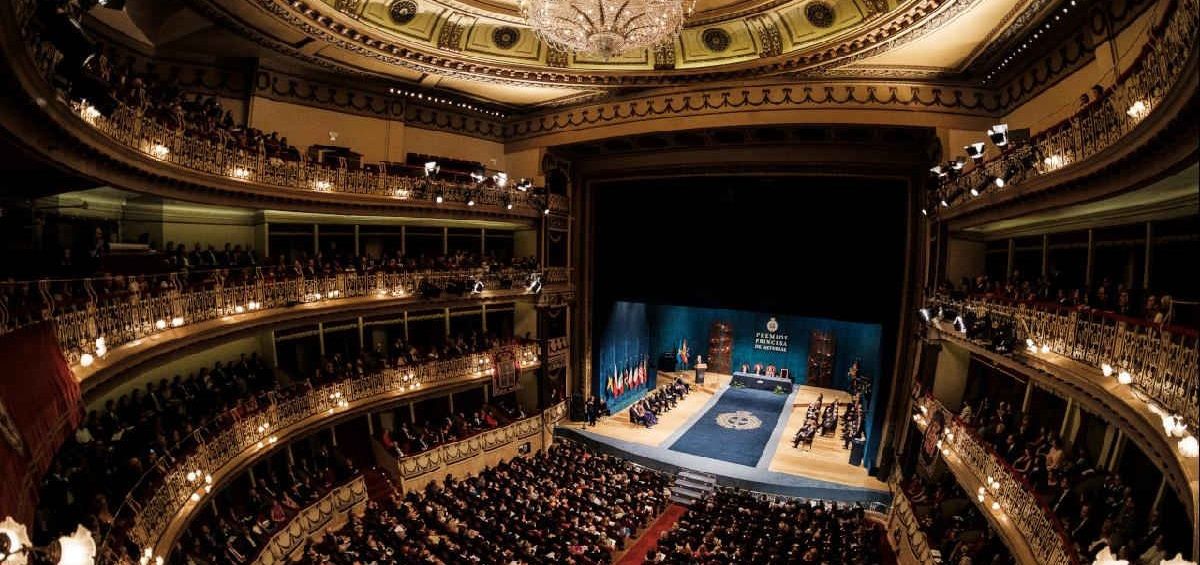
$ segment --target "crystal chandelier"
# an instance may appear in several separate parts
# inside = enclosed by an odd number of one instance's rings
[[[607,59],[633,49],[645,48],[672,41],[679,35],[685,18],[690,16],[696,0],[520,0],[520,6],[527,23],[542,41],[561,51],[592,54]]]

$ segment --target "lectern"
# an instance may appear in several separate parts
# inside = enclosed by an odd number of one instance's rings
[[[701,362],[694,364],[695,376],[695,384],[700,385],[704,385],[704,375],[707,368],[707,364]]]

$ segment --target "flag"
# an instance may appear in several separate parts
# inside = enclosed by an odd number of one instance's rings
[[[678,362],[682,364],[685,370],[689,362],[689,352],[686,338],[682,338],[680,347],[677,353],[677,358]]]
[[[615,364],[614,365],[614,372],[612,378],[615,382],[615,395],[618,397],[623,394],[623,390],[622,383],[620,379],[619,373]]]
[[[607,378],[606,388],[608,393],[609,397],[615,397],[614,390],[614,384],[612,378]]]

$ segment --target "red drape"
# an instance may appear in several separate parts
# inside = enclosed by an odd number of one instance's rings
[[[79,385],[57,343],[52,325],[44,322],[20,329],[0,337],[0,477],[0,517],[11,515],[24,524],[32,523],[39,484],[57,450],[78,425],[82,414]]]

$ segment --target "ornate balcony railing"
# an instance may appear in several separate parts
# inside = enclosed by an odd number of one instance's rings
[[[463,295],[492,297],[495,289],[510,287],[514,295],[524,292],[532,274],[541,273],[544,280],[566,282],[570,279],[564,268],[552,268],[541,271],[509,270],[486,272],[480,270],[416,273],[348,273],[316,278],[282,280],[190,291],[171,290],[154,296],[130,295],[116,301],[99,304],[91,302],[74,311],[49,313],[46,317],[54,322],[60,346],[70,362],[88,365],[112,348],[174,328],[194,323],[284,306],[371,296],[388,297],[420,296],[423,288],[444,290],[450,283],[468,284],[476,279],[484,283],[484,293]],[[12,325],[0,324],[0,334],[13,329]]]
[[[907,546],[916,562],[923,565],[935,563],[927,537],[922,529],[909,501],[900,485],[899,471],[896,470],[889,481],[889,486],[893,496],[892,505],[888,513],[887,523],[890,537],[894,538],[894,544],[898,550],[901,546]],[[903,563],[908,561],[900,558],[899,562]],[[904,544],[899,544],[903,535]]]
[[[938,190],[940,199],[950,207],[983,194],[1004,191],[1026,179],[1060,170],[1081,162],[1119,143],[1147,117],[1153,113],[1179,82],[1188,60],[1196,51],[1197,29],[1200,24],[1200,2],[1196,0],[1171,0],[1161,19],[1147,30],[1148,39],[1139,56],[1124,73],[1115,78],[1115,86],[1072,116],[1032,137],[1028,142],[1016,146],[958,175],[945,176]],[[1002,184],[994,180],[1005,179]]]
[[[926,397],[917,402],[921,412],[913,416],[923,430],[936,412],[940,412],[947,423],[938,440],[938,447],[949,464],[954,458],[973,475],[977,483],[983,486],[974,494],[985,512],[990,512],[993,519],[1000,522],[1007,519],[1025,541],[1031,553],[1046,565],[1078,565],[1077,555],[1059,519],[1039,498],[1029,483],[985,443],[977,438],[974,431],[934,399]]]
[[[399,458],[389,456],[395,463],[395,470],[402,483],[435,473],[440,476],[445,474],[447,467],[467,460],[483,453],[493,451],[524,439],[531,438],[550,429],[566,415],[566,402],[561,402],[540,413],[511,423],[505,426],[485,431],[465,439],[438,446],[418,454]]]
[[[469,381],[491,376],[494,370],[493,355],[497,350],[455,359],[405,367],[387,369],[364,377],[352,378],[312,389],[291,398],[277,399],[250,416],[229,416],[216,421],[234,421],[233,425],[206,433],[202,430],[193,434],[195,448],[187,452],[162,457],[163,466],[149,470],[131,491],[115,514],[113,523],[126,527],[122,532],[104,532],[100,554],[106,563],[132,563],[130,557],[122,549],[130,546],[164,553],[165,549],[160,546],[169,526],[184,513],[188,513],[206,501],[216,481],[213,476],[229,465],[275,444],[280,436],[297,431],[326,417],[332,417],[358,406],[400,396],[421,389]],[[537,344],[512,347],[523,370],[540,364]]]
[[[960,313],[970,310],[977,316],[984,316],[1010,324],[1015,330],[1018,343],[1024,343],[1028,349],[1059,354],[1090,366],[1132,387],[1135,392],[1158,405],[1168,413],[1181,417],[1191,430],[1196,430],[1200,411],[1200,336],[1183,328],[1161,327],[1125,317],[1052,306],[1042,307],[1025,303],[1009,303],[976,299],[954,300],[937,296],[931,303],[934,308],[952,309]]]
[[[317,501],[302,509],[269,540],[252,563],[254,565],[273,565],[291,562],[291,558],[294,553],[303,548],[310,538],[323,532],[335,518],[353,511],[356,506],[365,505],[368,495],[364,477],[360,475],[338,486]]]
[[[566,211],[569,203],[565,197],[546,194],[544,190],[518,190],[514,183],[504,187],[372,172],[362,169],[332,168],[313,163],[272,159],[258,152],[231,148],[187,135],[146,117],[138,110],[122,105],[106,116],[85,101],[71,101],[70,110],[105,137],[147,158],[224,179],[298,192],[324,192],[373,196],[428,206],[446,203],[457,203],[495,211],[534,210],[539,214],[545,210]],[[52,84],[54,65],[62,58],[55,46],[43,37],[35,24],[37,0],[11,0],[27,51],[44,78]]]

